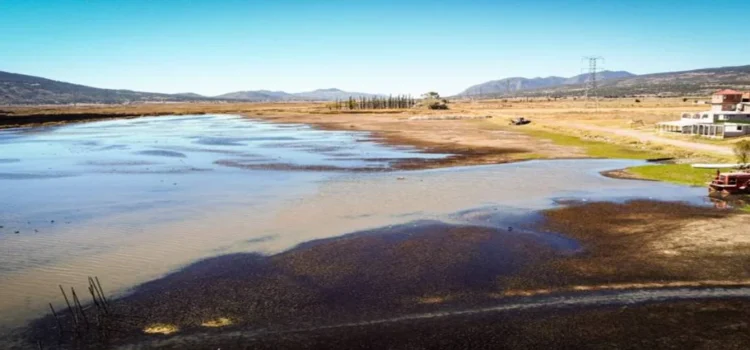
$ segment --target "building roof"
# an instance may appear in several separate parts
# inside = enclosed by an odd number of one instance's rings
[[[723,89],[725,90],[721,90],[713,94],[718,95],[742,95],[742,92],[740,92],[735,90],[727,89]]]

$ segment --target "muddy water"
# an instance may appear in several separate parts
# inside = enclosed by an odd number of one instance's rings
[[[523,235],[523,223],[534,210],[548,208],[563,200],[621,200],[641,197],[702,203],[704,190],[657,183],[610,179],[599,176],[598,171],[624,167],[635,162],[604,160],[538,161],[501,165],[405,172],[379,172],[395,159],[445,156],[416,153],[413,149],[381,146],[367,139],[368,134],[314,130],[302,125],[274,125],[232,116],[182,116],[109,121],[49,128],[19,129],[0,131],[0,231],[0,326],[13,327],[46,311],[46,302],[60,303],[58,283],[84,289],[87,276],[99,275],[108,293],[123,293],[133,286],[158,277],[201,258],[235,252],[279,253],[307,241],[366,229],[424,220],[494,226],[518,226]],[[573,244],[563,238],[525,232],[566,250]]]

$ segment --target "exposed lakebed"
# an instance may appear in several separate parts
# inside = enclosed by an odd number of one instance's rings
[[[365,133],[322,131],[302,125],[277,125],[234,116],[207,116],[153,117],[0,131],[0,286],[0,325],[11,327],[47,312],[47,302],[60,303],[58,283],[85,291],[86,276],[99,276],[110,293],[121,294],[140,284],[155,279],[198,260],[218,256],[221,263],[251,260],[259,266],[271,266],[289,272],[311,267],[295,265],[295,254],[304,254],[310,241],[327,242],[323,256],[332,257],[340,252],[326,240],[352,232],[371,239],[344,240],[343,248],[359,265],[343,264],[339,270],[316,270],[333,291],[320,297],[331,297],[342,282],[335,277],[345,269],[353,273],[393,256],[394,243],[407,237],[442,251],[463,241],[499,240],[502,249],[488,251],[485,261],[496,269],[483,272],[495,276],[518,268],[539,253],[570,254],[579,249],[575,241],[557,234],[534,232],[527,224],[536,220],[536,211],[556,206],[558,202],[651,198],[704,204],[703,189],[656,183],[603,178],[598,171],[639,164],[633,161],[603,160],[531,161],[511,164],[395,172],[389,166],[402,159],[440,159],[449,155],[422,153],[408,147],[389,147],[378,144]],[[404,288],[414,283],[397,271],[381,270],[361,278],[394,278],[393,284],[383,280],[381,295],[402,281]],[[443,279],[443,285],[461,287],[473,265],[460,265]],[[435,284],[416,284],[413,295],[430,293]],[[456,255],[444,255],[434,266],[453,266]],[[425,271],[434,282],[433,273],[440,275],[445,270]],[[399,299],[395,296],[382,305],[391,307]],[[257,279],[274,271],[259,269]],[[480,283],[484,275],[474,276],[468,280]],[[445,232],[444,236],[428,234],[435,231]]]

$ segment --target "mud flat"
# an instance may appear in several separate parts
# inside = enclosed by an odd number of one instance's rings
[[[686,301],[619,307],[609,307],[572,310],[566,309],[503,313],[489,313],[480,315],[437,317],[386,323],[257,335],[253,336],[236,333],[223,337],[217,333],[206,333],[195,336],[148,342],[141,345],[170,349],[215,347],[235,349],[277,349],[281,348],[308,349],[354,348],[363,349],[420,349],[429,348],[452,349],[468,348],[477,349],[599,349],[606,348],[629,349],[688,349],[699,348],[746,349],[750,339],[747,320],[750,316],[750,303],[743,299],[731,300]]]
[[[662,286],[696,286],[717,284],[736,285],[750,282],[750,238],[746,228],[750,221],[750,216],[739,212],[687,205],[682,203],[636,200],[623,203],[611,203],[605,202],[571,206],[545,211],[541,230],[559,232],[580,242],[585,253],[561,259],[556,259],[530,268],[514,277],[509,284],[512,291],[506,291],[511,295],[528,295],[549,293],[557,290],[594,290],[598,289],[655,288]]]
[[[330,348],[352,346],[410,348],[418,344],[453,346],[472,344],[472,348],[564,347],[591,348],[618,346],[647,349],[657,345],[676,348],[720,344],[729,349],[747,343],[750,308],[750,239],[745,232],[750,216],[734,212],[678,203],[637,200],[620,203],[594,203],[573,205],[510,218],[500,213],[458,215],[469,220],[468,224],[422,221],[303,243],[290,250],[270,256],[248,253],[227,255],[203,260],[165,277],[137,287],[131,294],[112,301],[109,314],[101,315],[107,335],[96,327],[76,337],[70,315],[63,315],[63,345],[78,346],[133,344],[150,347]],[[33,323],[25,334],[27,340],[55,343],[61,340],[56,319],[48,316]],[[478,225],[494,215],[500,218],[492,224]],[[144,334],[144,330],[161,329],[163,334]],[[715,225],[722,225],[716,234],[710,234]],[[89,319],[97,315],[91,307]]]

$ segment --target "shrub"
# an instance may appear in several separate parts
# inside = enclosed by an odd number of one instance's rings
[[[733,150],[737,160],[741,165],[744,169],[750,159],[750,141],[746,140],[742,141],[738,142],[733,146]]]

